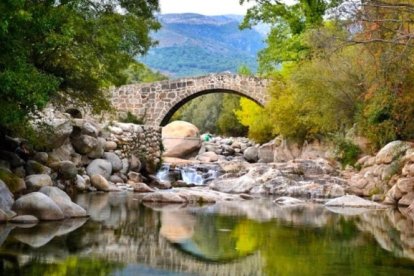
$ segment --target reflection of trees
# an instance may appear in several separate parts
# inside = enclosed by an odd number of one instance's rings
[[[319,205],[281,207],[266,201],[224,202],[213,206],[199,207],[170,206],[145,208],[138,199],[139,195],[119,194],[84,195],[77,203],[89,210],[91,218],[84,224],[53,222],[26,229],[0,225],[0,242],[8,236],[1,248],[0,275],[15,275],[16,271],[31,275],[74,273],[79,270],[83,274],[107,274],[121,267],[117,264],[144,264],[148,268],[164,271],[205,275],[225,275],[332,274],[332,269],[338,269],[341,274],[373,274],[380,264],[384,273],[405,273],[414,266],[411,261],[397,257],[414,258],[412,251],[414,247],[413,220],[402,212],[395,210],[367,212],[357,216],[340,216]]]

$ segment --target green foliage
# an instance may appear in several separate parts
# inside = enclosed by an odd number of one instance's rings
[[[144,124],[144,120],[143,118],[139,118],[135,115],[128,111],[126,115],[127,116],[121,116],[119,119],[120,122],[125,123],[142,124]]]
[[[343,137],[343,136],[338,135],[333,138],[333,141],[336,146],[335,152],[336,158],[341,164],[344,169],[347,165],[355,166],[354,165],[357,161],[361,153],[361,149],[351,141]]]
[[[0,95],[2,99],[0,103],[0,127],[9,129],[18,124],[23,124],[50,101],[57,105],[65,106],[69,103],[90,105],[96,112],[109,109],[109,103],[103,89],[113,85],[122,85],[128,80],[124,70],[134,61],[133,57],[143,54],[154,44],[148,33],[160,27],[153,14],[158,8],[158,0],[94,1],[79,0],[73,1],[23,1],[5,0],[0,3]]]
[[[197,126],[201,132],[207,132],[231,136],[242,136],[246,134],[247,130],[237,119],[233,111],[239,108],[240,96],[231,94],[217,93],[213,94],[209,94],[198,97],[188,102],[177,111],[172,118],[171,121],[178,120],[182,120],[190,122]]]
[[[127,68],[125,72],[127,76],[127,80],[126,83],[128,84],[139,83],[144,83],[160,81],[168,79],[167,77],[159,72],[155,72],[153,71],[143,64],[138,62],[135,62],[130,64],[131,65]]]
[[[0,180],[2,180],[7,186],[12,193],[14,193],[21,189],[21,185],[20,185],[23,180],[19,178],[19,177],[7,170],[3,168],[0,168]]]

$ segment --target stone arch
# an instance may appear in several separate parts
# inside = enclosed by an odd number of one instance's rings
[[[234,93],[248,98],[263,106],[266,102],[268,98],[267,92],[268,80],[255,77],[226,73],[222,73],[192,78],[183,78],[175,80],[170,80],[145,84],[137,84],[122,86],[111,91],[111,100],[113,105],[118,111],[123,112],[129,111],[134,114],[139,118],[143,118],[146,124],[153,125],[161,125],[182,105],[190,100],[202,95],[212,93]]]

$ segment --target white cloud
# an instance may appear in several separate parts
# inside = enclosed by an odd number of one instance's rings
[[[170,13],[197,13],[207,15],[239,14],[243,16],[248,8],[254,5],[252,2],[246,3],[242,6],[239,4],[239,0],[160,0],[161,14]]]

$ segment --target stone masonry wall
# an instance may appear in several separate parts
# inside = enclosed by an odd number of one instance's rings
[[[156,167],[160,164],[162,152],[161,150],[162,146],[161,133],[161,128],[156,126],[139,125],[127,123],[122,123],[116,122],[111,125],[107,125],[107,129],[109,130],[109,137],[106,138],[107,141],[115,142],[117,144],[117,148],[114,152],[122,159],[129,158],[134,155],[144,162]]]

